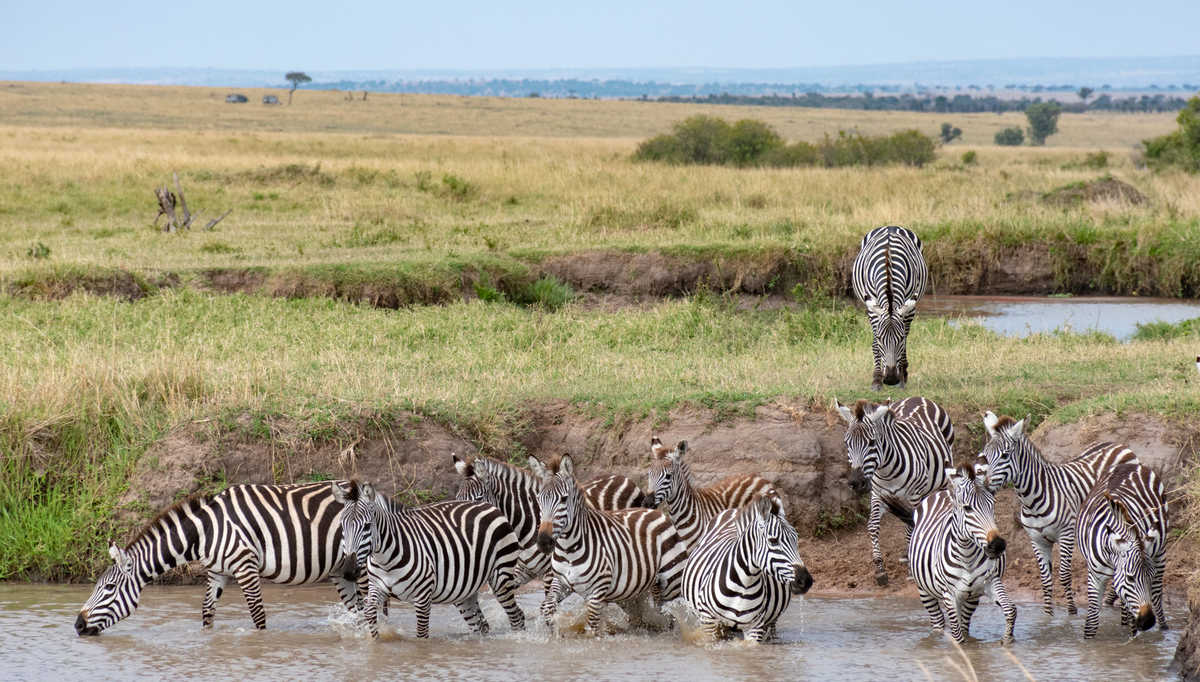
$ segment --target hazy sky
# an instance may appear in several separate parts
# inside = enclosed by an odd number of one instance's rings
[[[1091,0],[1085,3],[1050,0],[1003,0],[999,2],[904,0],[873,0],[812,3],[794,0],[707,3],[702,0],[509,1],[493,0],[319,2],[256,0],[156,0],[2,0],[0,27],[0,70],[152,66],[329,70],[340,69],[626,67],[702,66],[711,67],[790,67],[1015,57],[1173,56],[1199,53],[1200,0]]]

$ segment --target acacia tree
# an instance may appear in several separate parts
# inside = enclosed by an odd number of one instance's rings
[[[1045,138],[1057,132],[1057,121],[1062,109],[1056,102],[1039,102],[1028,106],[1025,113],[1029,122],[1029,128],[1028,132],[1031,144],[1038,146],[1045,144]]]
[[[294,92],[300,84],[311,82],[312,78],[302,71],[295,71],[286,73],[285,79],[293,84],[289,92],[288,105],[292,104],[292,96]]]
[[[1089,87],[1082,87],[1078,90],[1077,94],[1080,99],[1086,103],[1087,99],[1094,93],[1094,89]]]

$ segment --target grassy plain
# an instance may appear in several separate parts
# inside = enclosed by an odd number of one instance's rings
[[[1021,123],[1013,115],[956,116],[609,102],[373,95],[365,102],[344,100],[342,93],[298,92],[293,107],[273,107],[225,104],[218,89],[0,83],[0,277],[5,285],[106,268],[128,269],[149,281],[167,271],[185,280],[213,267],[402,269],[419,280],[485,261],[516,270],[550,255],[597,249],[723,253],[779,249],[815,255],[848,253],[871,226],[892,222],[916,228],[935,252],[982,240],[1015,246],[1040,241],[1091,249],[1116,272],[1133,253],[1140,258],[1130,277],[1176,279],[1185,290],[1200,281],[1200,179],[1134,168],[1129,145],[1175,127],[1170,115],[1064,115],[1047,148],[1002,149],[989,144],[994,129]],[[78,294],[57,301],[0,292],[0,362],[0,578],[85,576],[94,564],[132,462],[174,424],[237,411],[278,414],[320,426],[352,412],[413,411],[462,425],[485,450],[507,447],[527,405],[562,399],[600,415],[648,414],[687,402],[737,411],[780,397],[820,405],[864,395],[869,375],[869,332],[858,308],[801,291],[796,305],[748,309],[715,292],[614,310],[574,304],[551,310],[475,300],[384,310],[327,299],[228,295],[149,284],[153,294],[135,302]],[[965,411],[992,410],[1067,421],[1089,414],[1127,411],[1190,415],[1200,406],[1194,368],[1195,331],[1120,345],[1107,336],[1061,334],[1012,339],[919,316],[910,345],[914,380],[909,389]],[[933,134],[945,119],[963,128],[966,144],[952,143],[929,168],[745,170],[636,164],[628,159],[638,141],[696,112],[767,120],[790,139],[809,139],[850,127],[875,135],[913,126]],[[215,230],[165,234],[153,228],[153,189],[179,170],[191,208],[209,215],[235,209]],[[1102,200],[1064,207],[1041,201],[1044,192],[1110,172],[1146,194],[1146,204]],[[1084,156],[1099,149],[1111,152],[1106,169],[1083,167]],[[978,165],[960,163],[967,149],[978,151]]]

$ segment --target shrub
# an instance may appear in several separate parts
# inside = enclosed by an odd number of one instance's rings
[[[817,148],[813,145],[806,142],[796,142],[791,144],[778,147],[767,152],[762,159],[763,165],[778,167],[795,167],[816,165],[820,158]]]
[[[735,123],[730,130],[726,146],[728,160],[737,166],[746,166],[758,164],[765,154],[784,146],[784,142],[781,136],[766,123],[749,119],[744,119]]]
[[[1029,125],[1029,134],[1031,145],[1040,146],[1044,144],[1047,137],[1057,132],[1057,121],[1061,111],[1061,106],[1055,102],[1040,102],[1029,105],[1025,112]]]
[[[1177,117],[1179,129],[1169,134],[1143,141],[1145,159],[1148,165],[1156,169],[1171,167],[1179,167],[1190,173],[1200,172],[1200,95],[1190,99],[1187,104],[1179,113]]]
[[[976,151],[972,150],[968,150],[962,154],[961,158],[963,165],[974,165],[977,161],[977,155]]]
[[[884,148],[873,161],[877,163],[900,163],[919,168],[935,159],[935,143],[933,139],[913,129],[898,132],[887,138],[882,138]]]
[[[27,249],[26,254],[28,258],[40,260],[49,258],[52,250],[46,245],[39,241]]]
[[[962,136],[962,130],[945,121],[941,126],[940,137],[942,143],[947,144]]]
[[[474,196],[477,192],[477,187],[472,183],[452,174],[445,174],[442,179],[443,189],[446,195],[450,198],[457,201],[464,201]]]
[[[696,115],[676,124],[674,128],[674,133],[680,162],[694,164],[722,164],[728,161],[728,151],[731,134],[731,126],[722,119],[704,115]]]
[[[1010,127],[996,133],[994,138],[996,145],[1009,146],[1018,146],[1024,143],[1024,133],[1020,127]]]

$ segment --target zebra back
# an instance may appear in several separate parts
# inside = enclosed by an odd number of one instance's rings
[[[864,236],[852,268],[852,286],[857,297],[867,305],[869,314],[900,317],[911,313],[913,307],[927,287],[928,271],[922,252],[922,242],[913,231],[897,226],[883,226],[870,231]]]
[[[614,510],[641,507],[645,506],[646,497],[637,485],[628,477],[616,474],[609,474],[596,477],[583,485],[582,489],[586,499],[593,507],[603,510]]]
[[[864,423],[873,447],[874,461],[870,456],[863,460],[862,474],[870,481],[872,488],[893,513],[911,526],[911,512],[926,495],[945,487],[946,471],[952,467],[950,444],[945,435],[953,436],[952,427],[946,429],[941,418],[945,411],[929,399],[916,397],[902,400],[903,412],[888,404],[866,404],[854,417]]]
[[[521,468],[486,457],[476,457],[471,463],[453,456],[455,470],[464,477],[454,499],[465,501],[484,501],[496,506],[504,513],[510,524],[521,548],[520,563],[528,579],[545,575],[550,566],[550,557],[538,549],[536,541],[539,512],[536,495],[539,483],[535,475]]]

